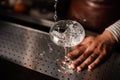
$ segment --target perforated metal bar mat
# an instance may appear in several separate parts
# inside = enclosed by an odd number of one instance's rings
[[[63,57],[64,51],[61,47],[59,47],[52,43],[52,42],[49,37],[48,33],[41,31],[33,29],[23,26],[11,23],[5,22],[0,22],[0,56],[10,61],[15,63],[33,70],[37,71],[61,80],[120,80],[120,53],[113,53],[111,57],[104,63],[95,69],[91,72],[89,72],[86,70],[83,71],[79,73],[67,74],[65,75],[59,72],[58,72],[55,60],[62,54]]]

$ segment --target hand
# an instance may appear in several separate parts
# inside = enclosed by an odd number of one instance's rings
[[[67,57],[71,59],[74,59],[71,65],[75,70],[76,67],[77,71],[80,71],[87,67],[88,67],[88,70],[91,70],[97,66],[101,61],[102,60],[109,55],[112,50],[114,45],[116,41],[114,37],[113,36],[109,31],[105,30],[103,33],[95,37],[93,36],[86,37],[79,45],[75,46],[73,51],[68,54]]]

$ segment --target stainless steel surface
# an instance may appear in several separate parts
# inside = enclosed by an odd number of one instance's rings
[[[41,31],[33,29],[23,26],[11,23],[5,22],[0,22],[0,56],[15,63],[28,68],[48,75],[61,80],[67,79],[65,80],[120,80],[120,53],[113,53],[111,57],[104,63],[97,68],[92,71],[93,72],[88,72],[87,70],[81,71],[83,72],[70,74],[65,75],[57,71],[56,59],[62,54],[61,56],[63,56],[64,52],[63,48],[56,46],[50,39],[48,33]]]

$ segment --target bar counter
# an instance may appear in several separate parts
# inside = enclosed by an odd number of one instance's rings
[[[91,72],[89,72],[86,70],[83,71],[79,73],[75,72],[73,74],[69,74],[65,75],[57,71],[58,68],[56,64],[56,59],[60,57],[58,56],[64,56],[64,52],[63,48],[56,46],[50,39],[48,33],[40,30],[35,29],[21,25],[10,22],[4,21],[0,21],[0,64],[0,80],[58,80],[56,79],[63,80],[120,80],[120,52],[115,51],[110,57],[108,60],[107,60],[102,64],[96,68]],[[86,33],[89,34],[89,32]]]

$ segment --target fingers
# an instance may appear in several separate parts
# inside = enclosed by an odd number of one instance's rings
[[[85,52],[74,61],[73,62],[71,66],[74,68],[76,68],[79,64],[83,63],[84,59],[85,60],[91,55],[92,51],[87,51]]]
[[[77,70],[78,72],[82,70],[84,68],[85,68],[95,60],[99,55],[100,54],[94,54],[96,53],[92,54],[83,62],[83,63],[78,66],[77,65]]]
[[[85,51],[85,47],[83,46],[81,46],[71,52],[69,53],[68,53],[67,57],[71,59],[73,59],[79,56]]]
[[[102,60],[105,56],[106,55],[99,55],[98,58],[95,58],[97,59],[88,66],[88,70],[90,71],[98,65]]]
[[[79,72],[83,70],[84,68],[88,67],[88,71],[90,71],[98,65],[105,56],[106,55],[100,54],[93,53],[93,54],[88,57],[85,61],[78,66],[77,67],[77,71]]]

